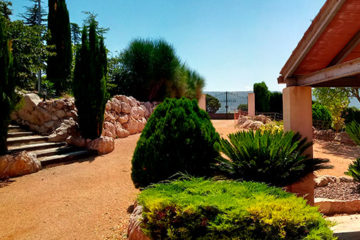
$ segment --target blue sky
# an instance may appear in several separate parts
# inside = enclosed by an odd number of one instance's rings
[[[280,90],[285,86],[276,84],[280,70],[326,0],[101,0],[68,0],[67,3],[70,14],[71,22],[82,24],[84,17],[83,11],[90,11],[97,14],[100,25],[111,28],[106,37],[106,46],[112,52],[121,51],[126,48],[132,39],[137,38],[164,39],[173,45],[179,57],[193,69],[199,72],[206,80],[206,91],[242,91],[251,90],[254,82],[265,81],[270,90]],[[12,0],[15,19],[24,11],[24,6],[29,5],[31,1],[25,0]],[[43,2],[47,5],[47,1]]]

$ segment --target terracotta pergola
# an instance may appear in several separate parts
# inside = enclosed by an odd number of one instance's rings
[[[286,84],[286,88],[283,91],[283,105],[284,129],[298,132],[304,137],[311,141],[313,140],[312,131],[312,98],[311,87],[360,87],[360,0],[327,0],[322,8],[285,64],[280,73],[278,80],[278,84]],[[309,176],[301,182],[291,187],[290,191],[302,194],[307,194],[306,198],[310,204],[314,204],[314,183],[313,176]],[[309,149],[308,153],[312,156],[313,150]]]

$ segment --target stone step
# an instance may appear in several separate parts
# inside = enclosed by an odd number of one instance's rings
[[[77,148],[70,146],[65,146],[67,145],[63,146],[52,148],[45,149],[32,151],[31,152],[36,154],[38,158],[43,157],[49,156],[62,154],[77,150]]]
[[[80,151],[71,152],[63,154],[56,155],[44,157],[37,158],[41,162],[42,166],[47,166],[53,164],[61,163],[71,161],[76,159],[81,158],[88,156],[92,155],[91,154],[88,150],[78,150]]]
[[[16,129],[21,128],[19,125],[15,125],[11,124],[8,126],[8,129]]]
[[[25,145],[19,146],[9,146],[8,149],[10,153],[14,152],[25,151],[31,151],[43,149],[58,147],[67,145],[66,144],[66,142],[48,142],[44,143],[38,143]]]
[[[43,142],[48,140],[48,136],[45,136],[35,135],[33,136],[29,136],[17,137],[13,137],[7,138],[7,144],[10,145],[21,144],[28,143],[39,142],[43,141]]]
[[[8,138],[18,137],[29,136],[35,135],[35,133],[34,132],[24,131],[19,131],[17,132],[8,132]]]

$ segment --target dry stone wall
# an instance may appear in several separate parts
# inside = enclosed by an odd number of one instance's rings
[[[42,135],[49,135],[51,141],[65,141],[69,136],[79,137],[78,124],[77,122],[78,116],[74,98],[69,98],[55,99],[43,101],[34,93],[23,95],[23,99],[20,104],[20,108],[13,112],[11,116],[12,120],[23,126],[28,126],[30,130],[40,133]],[[123,138],[133,134],[139,133],[143,130],[148,119],[157,104],[148,102],[141,103],[134,98],[121,95],[118,95],[109,100],[106,104],[106,108],[104,116],[104,127],[102,135],[107,137],[116,138]]]

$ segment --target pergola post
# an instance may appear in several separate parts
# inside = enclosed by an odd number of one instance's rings
[[[283,109],[284,131],[290,131],[299,132],[302,137],[306,137],[308,141],[312,142],[313,138],[312,125],[312,98],[311,87],[306,87],[292,86],[284,89],[283,92]],[[299,182],[292,185],[288,187],[288,191],[295,193],[299,196],[303,197],[307,200],[310,205],[314,205],[314,188],[315,184],[314,179],[314,175],[310,174]],[[312,157],[313,155],[313,150],[311,146],[306,153]]]
[[[248,116],[255,116],[255,93],[248,93]]]

